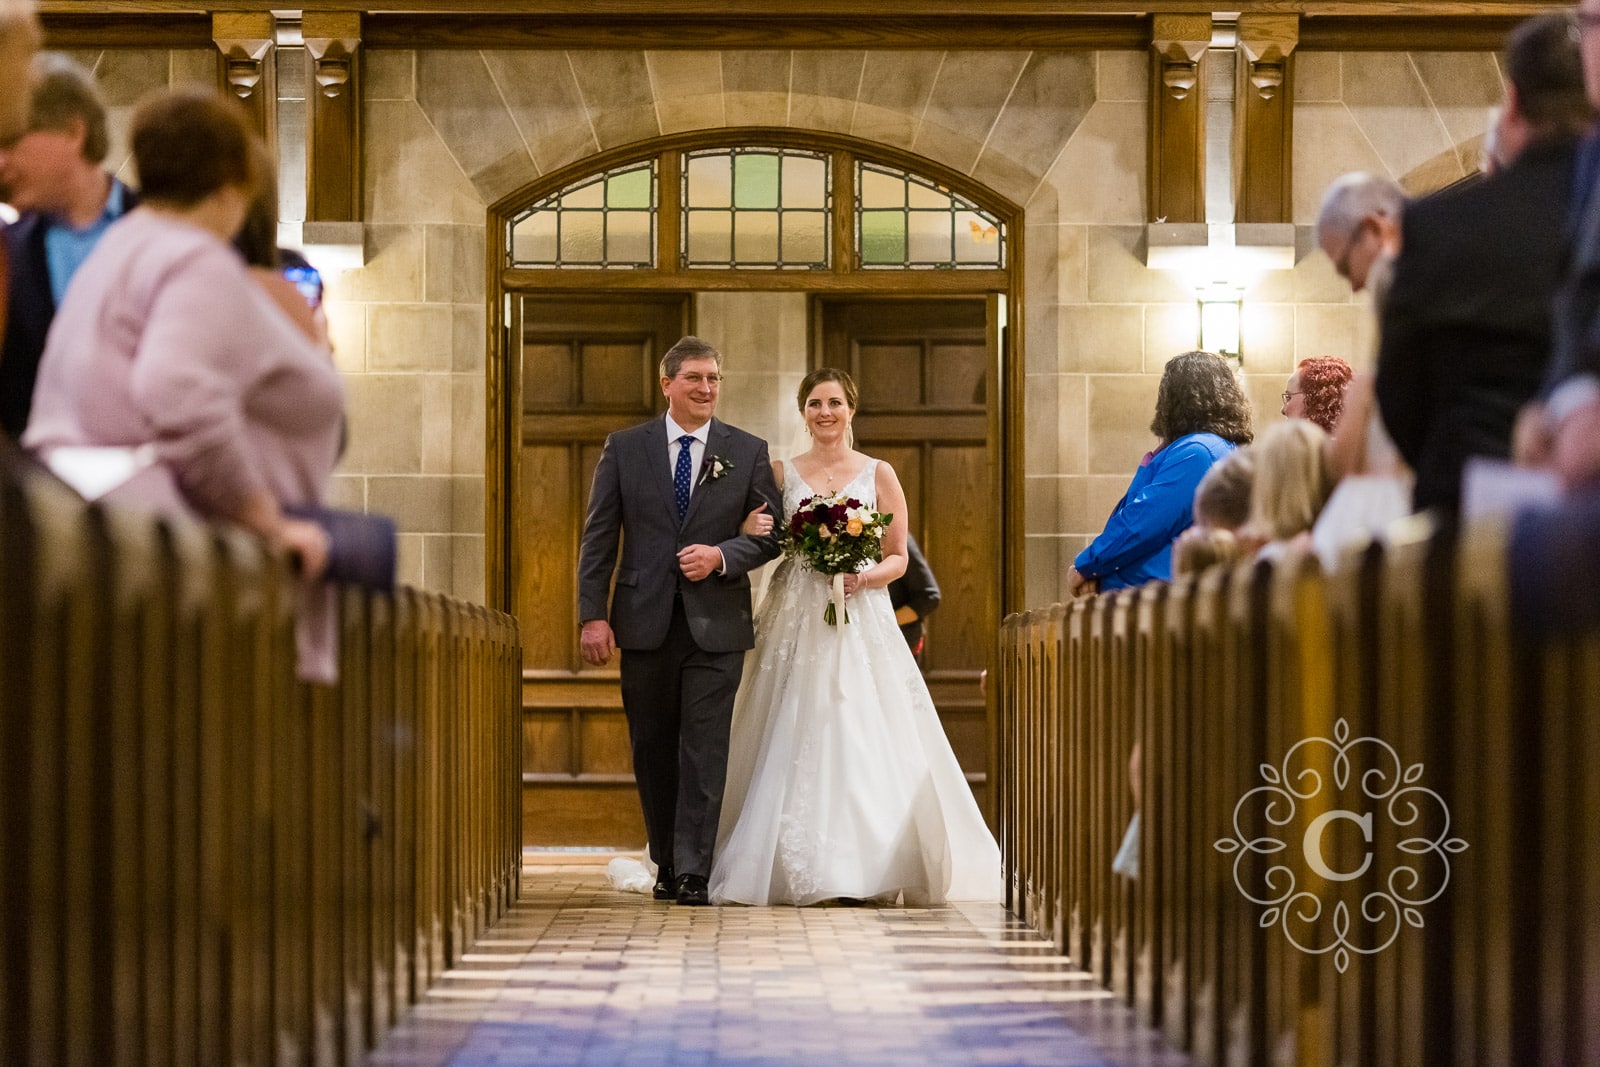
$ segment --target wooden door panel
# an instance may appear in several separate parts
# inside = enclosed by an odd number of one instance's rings
[[[632,776],[632,757],[626,718],[622,710],[587,709],[581,720],[581,752],[580,761],[581,773],[588,775],[613,775]]]
[[[916,408],[922,405],[922,373],[921,344],[859,342],[853,365],[846,367],[857,380],[861,411],[896,411]]]
[[[652,353],[654,338],[643,336],[622,343],[585,342],[580,349],[582,390],[579,400],[582,407],[591,409],[633,411],[643,418],[651,412],[649,394],[641,389],[641,380],[647,385],[653,378],[649,372],[659,360],[659,352]]]
[[[566,343],[541,343],[529,342],[524,344],[523,405],[525,411],[562,410],[569,408],[576,402],[576,360],[571,345]]]
[[[925,524],[925,549],[930,561],[937,561],[935,572],[941,587],[941,605],[929,621],[930,638],[925,655],[925,667],[930,671],[963,670],[975,672],[983,669],[994,633],[992,565],[996,530],[989,513],[993,509],[986,452],[972,445],[940,445],[932,447],[927,478],[937,497]]]
[[[986,386],[989,355],[985,343],[936,343],[929,345],[927,377],[927,404],[932,407],[955,408],[965,406],[982,408],[986,403]]]
[[[525,774],[570,774],[572,764],[572,714],[570,709],[525,709],[523,719],[523,770]]]
[[[520,465],[520,498],[523,506],[517,529],[524,549],[518,578],[516,612],[522,623],[524,669],[540,670],[571,670],[575,666],[576,590],[575,529],[581,529],[581,507],[587,493],[576,492],[572,446],[564,443],[523,446]]]
[[[641,847],[645,838],[632,772],[626,722],[620,707],[616,664],[591,668],[578,654],[577,561],[590,489],[606,435],[650,418],[657,409],[656,369],[661,354],[687,330],[687,298],[681,295],[585,295],[522,298],[523,414],[519,472],[519,510],[516,527],[521,547],[515,606],[524,637],[524,840],[528,845]]]
[[[924,514],[924,507],[922,495],[922,473],[921,450],[920,446],[859,439],[856,444],[859,449],[889,464],[893,468],[905,494],[910,515],[895,516],[897,522],[909,521],[911,533],[921,542]]]

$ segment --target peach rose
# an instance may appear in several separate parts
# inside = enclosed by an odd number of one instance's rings
[[[856,517],[849,518],[846,526],[846,530],[849,535],[853,537],[861,536],[863,528],[863,524],[860,518]]]
[[[823,524],[818,527],[818,536],[824,540],[830,539],[833,535],[831,529],[825,524]]]

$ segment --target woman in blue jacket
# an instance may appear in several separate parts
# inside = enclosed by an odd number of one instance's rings
[[[1192,504],[1198,483],[1212,464],[1238,446],[1252,441],[1250,406],[1230,367],[1221,357],[1206,351],[1191,351],[1170,359],[1160,382],[1152,430],[1161,443],[1145,457],[1099,537],[1078,555],[1067,579],[1071,596],[1144,584],[1152,580],[1171,580],[1171,547],[1176,536],[1192,524]]]

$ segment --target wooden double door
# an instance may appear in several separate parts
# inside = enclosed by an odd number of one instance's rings
[[[639,847],[645,843],[615,665],[593,669],[579,656],[576,581],[578,549],[593,471],[607,433],[658,416],[664,409],[656,377],[660,355],[694,324],[689,294],[524,296],[520,308],[522,407],[514,577],[515,607],[524,634],[524,837],[529,846]],[[859,383],[858,447],[894,464],[906,490],[912,527],[942,587],[942,605],[927,621],[923,666],[942,721],[980,802],[988,809],[991,730],[977,679],[992,649],[999,616],[999,500],[990,386],[996,369],[993,299],[829,299],[812,300],[811,364],[845,367]]]

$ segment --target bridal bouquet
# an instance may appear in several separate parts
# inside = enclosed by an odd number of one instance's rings
[[[880,560],[882,553],[882,536],[894,516],[875,511],[857,499],[841,493],[833,496],[815,495],[801,501],[791,518],[783,540],[786,553],[803,559],[814,571],[832,577],[832,597],[824,612],[825,623],[836,626],[839,613],[843,613],[845,624],[850,621],[844,606],[843,574],[859,571],[861,564]]]

